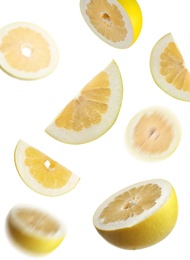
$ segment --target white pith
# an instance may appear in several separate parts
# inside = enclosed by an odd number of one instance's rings
[[[117,192],[105,200],[97,209],[94,214],[93,219],[94,226],[101,230],[115,230],[124,228],[128,228],[136,225],[152,215],[166,203],[170,197],[172,192],[172,187],[170,183],[164,180],[160,179],[152,179],[154,180],[149,180],[140,182],[129,186]],[[148,210],[144,210],[140,215],[136,215],[125,220],[110,223],[106,224],[103,223],[103,219],[100,219],[100,215],[104,208],[106,208],[109,204],[109,203],[113,201],[115,197],[135,187],[143,186],[149,184],[157,184],[161,189],[161,196],[156,200],[156,204]]]

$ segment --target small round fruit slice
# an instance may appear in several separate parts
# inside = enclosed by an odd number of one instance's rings
[[[98,232],[105,240],[118,247],[125,249],[140,249],[154,245],[164,239],[172,230],[176,224],[178,213],[178,204],[176,194],[174,189],[168,181],[160,179],[149,180],[140,182],[123,189],[114,194],[104,201],[96,210],[93,217],[93,223]]]
[[[20,79],[32,80],[36,79],[41,78],[51,73],[55,68],[58,62],[58,53],[57,48],[53,40],[49,34],[45,30],[34,24],[23,22],[16,22],[8,25],[0,29],[0,65],[4,71],[13,76]]]
[[[80,144],[92,141],[98,138],[108,131],[117,119],[120,109],[122,101],[123,93],[123,86],[120,72],[118,67],[113,60],[109,65],[92,79],[80,92],[73,100],[71,100],[61,112],[49,126],[45,130],[49,135],[58,140],[65,143],[76,144]]]
[[[38,193],[48,196],[56,196],[61,195],[70,191],[76,186],[79,181],[79,177],[66,168],[55,161],[40,151],[21,140],[20,139],[16,146],[15,151],[15,164],[18,172],[20,176],[27,186]]]
[[[56,218],[49,213],[35,207],[26,205],[17,205],[12,208],[9,213],[7,219],[7,224],[10,237],[15,241],[17,245],[26,250],[33,253],[38,254],[47,254],[51,252],[57,248],[62,242],[66,235],[66,229],[65,225]]]
[[[133,154],[137,155],[137,157],[148,160],[156,160],[163,159],[167,157],[173,153],[177,147],[179,143],[181,135],[180,127],[177,119],[171,111],[162,107],[151,107],[141,111],[134,116],[129,123],[127,127],[127,143],[130,150]]]
[[[180,100],[186,101],[190,101],[190,74],[185,64],[184,60],[176,43],[171,33],[168,33],[158,41],[154,46],[151,53],[150,58],[150,69],[154,80],[159,87],[168,94],[173,97]]]
[[[123,49],[129,47],[134,44],[138,37],[141,31],[142,25],[142,13],[139,5],[136,0],[80,0],[80,4],[81,12],[85,21],[90,28],[98,37],[108,44],[114,47]]]

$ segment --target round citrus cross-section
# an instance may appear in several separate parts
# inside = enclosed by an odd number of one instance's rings
[[[38,193],[48,196],[56,196],[61,195],[70,191],[77,185],[79,181],[79,177],[63,166],[37,149],[28,144],[21,140],[20,139],[16,146],[15,151],[15,164],[18,172],[20,176],[27,186]]]
[[[96,35],[105,42],[110,45],[117,48],[121,48],[121,49],[130,47],[137,39],[140,33],[142,26],[142,13],[139,5],[136,0],[110,0],[81,0],[80,3],[81,12],[87,24]]]
[[[180,141],[181,135],[181,130],[180,125],[176,116],[169,110],[165,108],[161,107],[150,107],[141,111],[134,116],[130,121],[127,127],[126,135],[127,139],[127,145],[129,149],[133,154],[139,158],[147,160],[160,160],[166,158],[173,153],[176,149]]]
[[[185,62],[175,41],[172,34],[168,33],[156,42],[151,52],[150,59],[150,68],[152,76],[157,85],[165,92],[169,95],[177,99],[185,101],[190,101],[190,75],[189,71],[186,66]]]
[[[168,236],[173,229],[176,223],[178,214],[178,203],[176,194],[174,189],[168,181],[160,179],[149,180],[140,182],[127,187],[113,194],[100,205],[95,212],[93,218],[93,224],[100,235],[107,241],[113,245],[125,249],[142,249],[153,245],[161,241]]]
[[[54,70],[57,65],[58,61],[58,51],[54,41],[52,38],[45,30],[34,24],[23,22],[19,22],[10,24],[0,29],[0,65],[4,71],[13,76],[17,78],[29,80],[41,78],[48,75]]]
[[[80,92],[75,98],[70,101],[54,120],[45,130],[49,135],[58,140],[65,143],[76,144],[80,144],[89,142],[94,140],[98,138],[108,131],[115,122],[118,116],[120,109],[122,101],[123,93],[123,86],[120,72],[118,66],[113,60],[109,65],[92,79]]]
[[[10,211],[7,218],[7,225],[10,236],[15,243],[23,249],[36,254],[47,254],[51,252],[57,248],[61,244],[64,239],[66,235],[66,226],[56,218],[49,213],[35,207],[26,205],[15,205]]]

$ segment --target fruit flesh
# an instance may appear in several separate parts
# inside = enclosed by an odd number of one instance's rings
[[[31,175],[34,177],[37,182],[41,184],[46,188],[54,188],[52,189],[60,188],[64,186],[68,183],[70,177],[71,177],[72,173],[64,167],[59,164],[47,156],[36,149],[32,147],[27,147],[25,151],[26,158],[25,161],[25,165],[29,167]]]
[[[19,27],[9,31],[7,35],[3,37],[2,42],[0,48],[10,66],[16,69],[21,70],[28,72],[35,72],[45,68],[49,66],[51,58],[48,42],[43,38],[41,34],[29,28]]]

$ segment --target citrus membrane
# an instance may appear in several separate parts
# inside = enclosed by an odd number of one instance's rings
[[[10,211],[7,218],[7,225],[10,237],[19,247],[29,252],[37,254],[47,254],[51,252],[57,248],[61,244],[65,237],[67,232],[66,226],[51,214],[50,213],[32,206],[26,205],[15,205]]]
[[[64,108],[57,116],[53,121],[45,130],[47,134],[56,139],[62,142],[72,144],[81,144],[89,142],[94,140],[98,138],[108,131],[115,122],[118,116],[120,109],[122,101],[123,95],[123,87],[121,75],[118,67],[115,61],[112,61],[108,66],[99,73],[81,90],[79,94],[74,97]]]
[[[150,160],[160,160],[168,157],[175,151],[179,144],[181,137],[181,128],[177,118],[170,110],[163,107],[149,107],[144,109],[139,112],[132,118],[128,124],[126,134],[127,145],[132,154],[136,156],[141,159]]]
[[[61,195],[70,191],[78,184],[80,178],[65,167],[61,165],[57,162],[45,154],[22,140],[19,140],[16,146],[14,155],[16,168],[21,178],[27,186],[36,192],[43,195],[50,196],[56,196]]]
[[[189,71],[186,66],[185,62],[181,53],[171,33],[168,33],[158,40],[154,46],[151,52],[150,59],[150,68],[152,76],[157,85],[165,92],[169,95],[177,99],[185,101],[190,101],[190,75]]]
[[[105,240],[113,245],[123,249],[142,249],[153,245],[161,241],[169,235],[173,229],[176,223],[178,214],[178,203],[176,194],[174,189],[168,181],[161,179],[154,179],[140,182],[129,186],[115,193],[105,200],[96,210],[93,216],[93,223],[97,231]]]
[[[91,30],[101,39],[105,42],[113,47],[124,49],[129,47],[134,44],[138,37],[141,31],[142,25],[142,13],[139,5],[136,0],[90,0],[80,0],[80,7],[82,15],[85,21]]]
[[[58,61],[58,51],[54,41],[50,35],[45,30],[38,26],[34,24],[25,22],[15,22],[7,25],[0,29],[0,65],[4,71],[13,76],[20,79],[32,80],[44,77],[51,73],[57,65]]]

